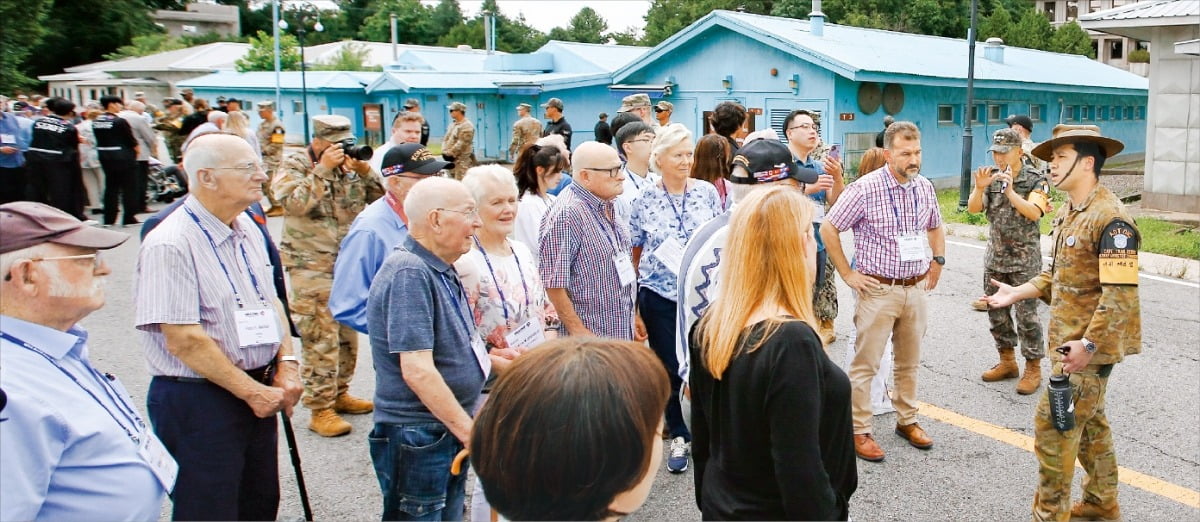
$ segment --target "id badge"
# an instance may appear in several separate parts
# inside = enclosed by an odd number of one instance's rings
[[[618,273],[620,286],[623,287],[632,283],[636,280],[636,273],[633,267],[630,259],[628,255],[624,253],[616,253],[613,257],[614,264]]]
[[[10,145],[14,145],[17,143],[16,136],[13,134],[4,133],[0,135],[0,143]]]
[[[255,346],[280,343],[279,328],[274,309],[268,308],[251,310],[235,310],[235,315],[239,346],[243,348]]]
[[[492,364],[487,351],[484,341],[477,335],[473,335],[473,339],[471,345],[485,379],[487,378],[490,373]]]
[[[653,255],[661,261],[674,275],[678,276],[682,262],[684,253],[684,247],[675,237],[671,236],[666,239],[658,248],[654,250]]]
[[[533,348],[545,341],[544,332],[541,323],[532,318],[505,336],[505,339],[509,347]]]
[[[139,456],[149,465],[159,482],[168,493],[172,493],[179,470],[179,465],[160,440],[151,430],[147,429],[143,432],[138,451]]]
[[[896,238],[899,248],[901,262],[923,261],[929,259],[926,255],[926,244],[927,238],[922,235],[907,235],[905,236],[900,236]]]

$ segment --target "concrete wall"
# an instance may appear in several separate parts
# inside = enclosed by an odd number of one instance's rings
[[[1150,208],[1187,212],[1200,212],[1200,56],[1174,54],[1174,42],[1200,38],[1200,26],[1170,26],[1155,29],[1152,41],[1150,88],[1150,120],[1147,125],[1146,138],[1149,152],[1146,158],[1143,199],[1143,205]]]

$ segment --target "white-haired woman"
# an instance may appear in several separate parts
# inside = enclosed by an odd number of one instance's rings
[[[694,161],[694,146],[691,133],[682,124],[672,124],[659,129],[651,145],[650,168],[662,176],[660,180],[644,189],[634,202],[630,224],[633,250],[633,263],[639,274],[636,326],[641,334],[648,336],[648,343],[662,362],[671,379],[673,395],[666,408],[667,429],[672,440],[667,466],[672,473],[681,473],[687,470],[691,436],[684,422],[678,395],[681,383],[675,349],[678,273],[685,245],[695,230],[720,212],[721,202],[715,187],[710,183],[689,177]]]

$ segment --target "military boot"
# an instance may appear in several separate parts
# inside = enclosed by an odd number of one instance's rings
[[[984,382],[993,382],[1012,378],[1016,378],[1020,376],[1019,369],[1015,361],[1014,348],[999,348],[1000,362],[989,370],[984,372],[981,377]]]
[[[334,412],[344,414],[363,414],[373,412],[373,405],[372,401],[367,400],[355,397],[347,393],[343,393],[336,398],[334,406]]]
[[[352,430],[352,426],[344,420],[331,408],[313,409],[309,429],[324,437],[334,437],[348,434]]]
[[[837,340],[833,319],[820,319],[819,324],[818,333],[824,345],[828,346]]]
[[[1072,507],[1070,520],[1074,521],[1078,520],[1097,521],[1117,521],[1121,520],[1121,516],[1119,506],[1115,505],[1110,509],[1104,509],[1094,504],[1083,501],[1078,501]]]
[[[1033,393],[1039,388],[1041,381],[1041,358],[1035,359],[1027,359],[1024,372],[1016,387],[1016,391],[1022,395],[1028,395]]]

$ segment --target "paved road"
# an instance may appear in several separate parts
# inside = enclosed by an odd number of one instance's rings
[[[1108,410],[1121,466],[1134,472],[1121,474],[1120,504],[1128,520],[1196,520],[1200,515],[1200,436],[1196,429],[1200,415],[1200,293],[1196,285],[1158,279],[1142,279],[1141,290],[1144,331],[1144,353],[1127,359],[1115,369],[1108,392]],[[851,501],[851,515],[858,520],[1027,519],[1036,481],[1036,460],[1027,450],[959,426],[970,424],[959,419],[955,425],[922,416],[921,423],[937,443],[931,451],[918,451],[890,433],[895,420],[891,413],[874,419],[879,441],[888,457],[879,464],[859,461],[860,486]],[[982,244],[972,239],[951,238],[942,282],[930,297],[930,321],[919,374],[919,398],[934,407],[1008,430],[998,437],[1014,440],[1031,436],[1034,404],[1042,395],[1021,396],[1012,391],[1016,382],[982,383],[977,376],[996,362],[985,314],[969,309],[969,302],[981,293]],[[307,431],[308,413],[300,407],[294,419],[314,510],[319,519],[378,520],[381,499],[364,441],[371,424],[370,416],[349,417],[355,431],[346,437],[325,440]],[[118,374],[143,408],[148,379],[132,323],[132,277],[138,242],[134,239],[105,257],[115,270],[108,283],[108,305],[83,321],[91,334],[93,358],[100,367]],[[698,520],[692,493],[692,474],[671,475],[661,468],[649,501],[631,520]],[[279,449],[283,494],[280,518],[296,518],[301,511],[285,446]],[[361,339],[359,372],[351,392],[370,397],[374,378],[365,337]],[[841,287],[842,314],[837,321],[838,341],[832,351],[843,354],[852,316],[849,289]],[[1154,493],[1123,482],[1146,484]],[[273,217],[275,232],[282,223]]]

